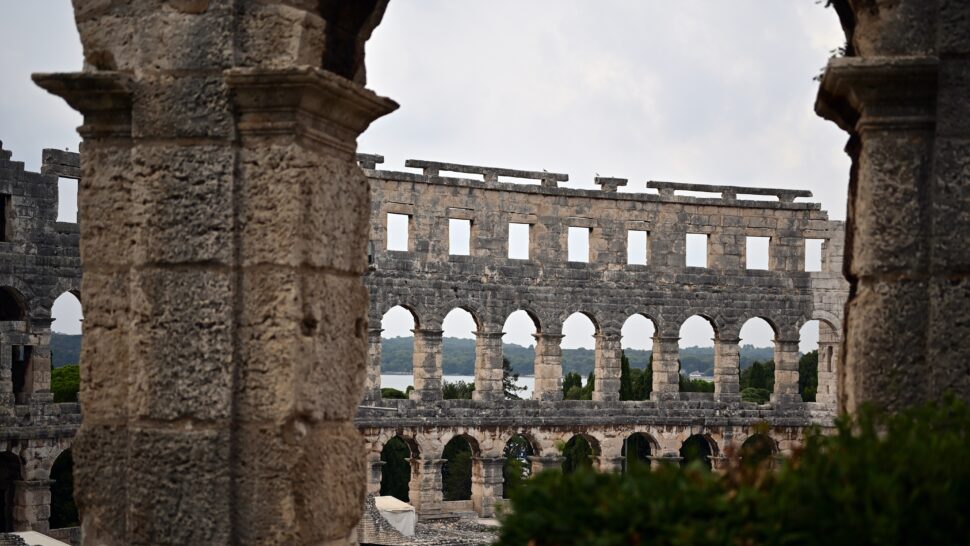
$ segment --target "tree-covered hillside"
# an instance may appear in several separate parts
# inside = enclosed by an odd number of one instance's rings
[[[443,338],[443,372],[447,375],[474,375],[475,339]],[[382,339],[382,373],[412,373],[413,337]],[[681,370],[685,375],[696,371],[706,375],[713,375],[714,356],[712,347],[692,347],[681,350]],[[510,361],[513,371],[522,375],[534,375],[534,348],[505,343],[503,347],[504,356]],[[594,369],[594,351],[590,349],[563,349],[563,374],[575,372],[585,376]],[[741,368],[747,368],[755,361],[773,360],[773,349],[769,347],[759,348],[748,345],[741,348]],[[652,351],[640,350],[624,350],[632,368],[644,369]]]
[[[51,339],[52,364],[55,369],[66,365],[71,365],[78,364],[80,359],[81,335],[71,335],[52,332]]]

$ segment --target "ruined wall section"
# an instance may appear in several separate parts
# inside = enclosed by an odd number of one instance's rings
[[[597,351],[606,354],[628,316],[639,313],[652,319],[656,328],[654,354],[674,351],[682,322],[694,314],[709,318],[729,357],[745,321],[756,316],[766,319],[775,329],[776,355],[796,362],[799,330],[808,320],[821,319],[831,323],[832,336],[838,337],[847,286],[841,274],[844,223],[830,220],[819,204],[794,201],[810,192],[651,182],[660,194],[616,192],[626,180],[598,179],[601,191],[557,187],[567,176],[408,160],[409,165],[424,168],[422,173],[377,170],[372,155],[360,160],[370,178],[372,198],[371,267],[365,279],[371,294],[370,323],[373,332],[386,311],[397,304],[411,309],[423,331],[438,331],[446,314],[457,306],[473,313],[481,332],[500,332],[508,315],[521,308],[536,317],[542,334],[560,335],[563,321],[574,312],[585,312],[593,321],[599,334]],[[403,252],[387,250],[387,213],[409,215],[409,251]],[[449,255],[448,219],[471,219],[470,256]],[[748,237],[770,237],[769,270],[746,269],[746,241]],[[530,224],[529,260],[508,259],[509,223]],[[567,262],[567,243],[569,227],[589,228],[589,263]],[[708,235],[707,268],[686,266],[686,234]],[[627,265],[627,230],[648,232],[647,265]],[[805,272],[806,239],[824,239],[822,272]],[[745,194],[776,195],[777,201],[745,199]],[[710,198],[678,194],[683,190],[716,193]],[[798,379],[788,369],[780,380],[789,386]],[[540,184],[508,183],[513,177],[532,179]],[[676,377],[669,377],[663,388],[676,390]],[[721,390],[725,400],[738,393]],[[442,176],[445,171],[459,171],[456,175]],[[783,395],[795,402],[790,391]]]

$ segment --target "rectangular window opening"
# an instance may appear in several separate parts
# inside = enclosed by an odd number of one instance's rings
[[[471,221],[466,219],[455,219],[451,218],[449,221],[449,254],[454,255],[470,255]]]
[[[509,234],[508,257],[511,259],[516,259],[529,260],[530,232],[530,224],[509,223]]]
[[[572,262],[589,263],[589,239],[590,229],[585,227],[568,227],[568,238],[567,247],[568,261]]]
[[[770,237],[749,237],[746,237],[746,269],[751,270],[769,270],[769,255]]]
[[[78,181],[73,179],[65,178],[58,178],[58,199],[57,216],[56,221],[60,222],[77,223],[77,213]]]
[[[686,236],[686,267],[700,267],[704,268],[708,267],[708,234],[698,234],[688,233]]]
[[[11,209],[12,205],[11,196],[7,194],[0,194],[0,242],[5,242],[10,240],[12,229],[11,221],[12,219]]]
[[[648,261],[648,234],[646,231],[634,230],[628,230],[627,260],[627,264],[632,265],[647,265]]]
[[[387,213],[387,250],[392,251],[402,251],[407,252],[409,249],[409,215],[403,214]]]
[[[806,239],[805,258],[805,272],[820,272],[823,270],[822,265],[823,260],[822,260],[824,240],[822,239]]]
[[[12,390],[15,395],[20,395],[26,392],[29,365],[31,356],[31,346],[19,345],[12,345]]]

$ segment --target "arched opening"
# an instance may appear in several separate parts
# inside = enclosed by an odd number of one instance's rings
[[[766,463],[771,464],[774,456],[777,451],[777,445],[768,435],[761,433],[755,433],[745,440],[741,447],[739,454],[742,464],[752,466],[757,466]]]
[[[686,466],[696,462],[706,468],[711,469],[713,465],[713,458],[716,454],[716,449],[710,439],[700,434],[696,434],[691,436],[684,441],[680,450],[681,465]]]
[[[384,463],[381,470],[380,496],[392,496],[404,502],[409,502],[409,486],[411,478],[411,459],[416,457],[408,443],[398,436],[393,436],[384,446],[381,452],[380,460]]]
[[[475,388],[475,375],[477,363],[477,356],[475,334],[479,329],[475,317],[467,310],[460,308],[454,308],[444,318],[442,322],[442,347],[443,399],[471,399]]]
[[[520,434],[511,437],[507,442],[503,451],[505,459],[503,470],[503,498],[508,498],[511,492],[519,487],[531,476],[532,470],[531,461],[527,458],[536,454],[531,442],[524,436]]]
[[[50,474],[51,483],[51,499],[49,525],[53,529],[78,526],[80,524],[78,511],[74,498],[73,462],[71,450],[67,449],[56,458],[52,466]]]
[[[799,365],[798,390],[804,402],[816,402],[834,405],[837,397],[837,378],[836,374],[838,353],[840,341],[838,330],[825,320],[810,320],[803,325],[799,332]]]
[[[691,392],[714,393],[714,370],[715,352],[714,343],[717,335],[713,322],[708,318],[698,315],[693,315],[683,322],[680,329],[679,352],[679,391],[684,392]]]
[[[537,357],[535,336],[540,332],[540,324],[538,319],[525,310],[516,310],[508,316],[503,326],[503,364],[507,364],[506,374],[510,375],[515,385],[519,390],[512,392],[506,392],[506,398],[511,394],[520,398],[531,398],[535,388],[536,362]]]
[[[50,387],[56,402],[77,402],[80,380],[79,367],[83,317],[81,303],[76,293],[69,291],[60,295],[54,302],[51,308],[51,363],[52,367]]]
[[[473,457],[476,450],[469,438],[465,436],[455,436],[445,446],[442,453],[442,489],[444,501],[459,501],[471,499],[472,479],[472,469]]]
[[[4,452],[0,454],[0,532],[10,532],[14,531],[14,520],[15,482],[22,479],[21,470],[21,461],[19,457],[10,452]]]
[[[652,389],[652,367],[653,341],[656,331],[656,326],[651,319],[641,314],[634,314],[626,319],[621,329],[621,340],[622,356],[619,400],[649,400]]]
[[[595,336],[597,329],[593,320],[587,314],[577,312],[570,315],[563,323],[561,347],[562,348],[563,398],[569,400],[591,400],[595,385]]]
[[[768,402],[774,389],[775,379],[774,345],[775,329],[763,318],[755,317],[748,320],[743,324],[740,333],[740,370],[739,385],[742,401],[763,404]]]
[[[402,306],[394,306],[384,314],[381,321],[381,362],[380,377],[381,397],[391,399],[405,399],[413,388],[413,359],[414,343],[413,330],[418,327],[417,317],[412,311]]]
[[[649,467],[653,450],[653,443],[648,435],[644,433],[634,433],[625,439],[621,451],[623,473],[637,466],[645,465]]]
[[[26,320],[27,310],[26,301],[22,294],[15,289],[10,287],[0,287],[0,322],[5,321],[21,321]]]
[[[595,457],[599,455],[599,448],[598,443],[594,438],[581,434],[577,434],[570,438],[563,450],[563,458],[562,469],[564,473],[569,474],[581,469],[592,469]]]

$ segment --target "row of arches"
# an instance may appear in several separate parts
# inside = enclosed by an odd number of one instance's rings
[[[737,328],[720,328],[716,319],[706,314],[691,315],[680,324],[676,336],[666,337],[660,332],[656,319],[642,312],[629,315],[617,331],[607,332],[589,312],[578,311],[568,316],[555,333],[545,333],[535,312],[519,309],[509,314],[500,329],[501,341],[498,350],[512,350],[514,354],[503,354],[513,368],[528,369],[538,382],[543,364],[555,363],[560,366],[559,376],[578,369],[590,369],[603,353],[613,351],[616,368],[628,364],[633,375],[642,380],[633,393],[604,393],[602,400],[618,394],[620,399],[649,399],[654,379],[642,371],[658,369],[653,363],[662,352],[667,360],[662,371],[684,376],[672,390],[676,392],[704,386],[705,381],[713,392],[717,381],[736,381],[748,401],[767,402],[770,395],[782,392],[776,389],[775,372],[778,363],[795,368],[784,371],[799,373],[800,359],[808,354],[813,359],[798,380],[798,394],[803,401],[834,403],[837,359],[838,329],[830,317],[805,321],[794,339],[781,337],[773,321],[759,316],[748,318]],[[472,311],[465,307],[456,307],[446,314],[437,333],[445,340],[440,349],[443,375],[451,365],[451,374],[471,383],[477,381],[482,363],[482,338],[490,333]],[[381,378],[390,382],[379,387],[391,386],[403,390],[412,381],[409,354],[401,350],[402,338],[424,335],[426,331],[414,308],[398,305],[388,310],[381,318],[380,340],[372,336],[372,344],[381,340],[394,346],[386,358],[393,360],[389,365],[379,349],[372,350],[372,366],[390,374]],[[456,339],[476,340],[476,351],[457,349]],[[524,378],[521,383],[534,398],[538,398],[532,378]],[[623,377],[617,376],[612,384],[604,383],[603,387],[621,388]],[[762,365],[750,373],[745,373],[756,361]],[[567,350],[556,363],[554,355]],[[581,387],[590,379],[583,374]]]
[[[382,467],[379,495],[390,495],[406,502],[412,502],[411,492],[417,481],[421,457],[440,458],[440,500],[444,502],[473,500],[475,476],[487,473],[482,467],[486,464],[478,441],[467,433],[452,436],[439,453],[421,454],[416,441],[400,435],[393,436],[383,446],[380,457]],[[604,458],[602,445],[594,436],[583,433],[574,434],[561,447],[561,456],[550,457],[563,473],[572,473],[581,469],[608,468],[625,473],[637,465],[649,466],[657,460],[685,466],[694,464],[712,470],[720,455],[719,446],[710,435],[699,433],[693,434],[684,439],[677,453],[662,453],[659,443],[647,432],[633,432],[623,439],[618,458]],[[542,452],[537,443],[526,434],[514,434],[506,441],[498,460],[488,459],[493,464],[502,464],[501,479],[502,496],[507,498],[509,493],[526,481],[538,469],[534,463],[542,459],[535,457]],[[740,447],[739,454],[743,462],[756,463],[771,459],[779,453],[778,443],[765,433],[757,432],[748,436]]]
[[[70,334],[80,334],[82,317],[79,291],[69,290],[60,294],[54,301],[51,307],[50,315],[53,320],[52,328],[57,331]],[[10,286],[0,286],[0,322],[19,321],[27,321],[31,304],[20,291]]]
[[[50,490],[50,514],[48,520],[49,528],[54,529],[78,526],[80,519],[74,497],[73,458],[70,448],[62,451],[54,458],[49,470]],[[0,533],[17,531],[17,503],[25,500],[27,495],[18,495],[18,487],[24,487],[26,477],[23,462],[19,456],[9,451],[0,452]]]

